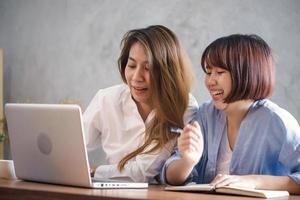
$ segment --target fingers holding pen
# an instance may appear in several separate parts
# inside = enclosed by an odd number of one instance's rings
[[[187,125],[183,130],[182,134],[180,136],[178,139],[178,145],[182,147],[185,150],[191,149],[194,150],[197,146],[197,142],[199,137],[195,129],[197,129],[191,125]]]
[[[197,121],[196,121],[191,124],[186,125],[184,129],[183,128],[183,132],[180,137],[181,137],[182,142],[187,144],[196,145],[197,147],[202,144],[202,136],[200,127]]]
[[[194,162],[198,162],[202,154],[203,148],[203,140],[200,127],[198,123],[199,122],[194,122],[191,124],[186,125],[178,139],[178,148],[181,153],[185,159],[191,160]]]

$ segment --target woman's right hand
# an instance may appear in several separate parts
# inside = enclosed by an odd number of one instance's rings
[[[191,124],[186,125],[183,130],[180,136],[178,137],[177,142],[178,150],[181,156],[181,159],[177,159],[170,163],[166,170],[166,182],[173,185],[180,185],[184,183],[184,182],[192,171],[194,167],[199,161],[202,155],[203,151],[203,138],[199,124],[196,121]]]
[[[178,143],[178,149],[181,155],[183,160],[192,165],[196,165],[199,161],[202,155],[203,151],[203,138],[200,127],[197,121],[195,121],[191,124],[189,124],[184,127],[183,131],[177,141]]]

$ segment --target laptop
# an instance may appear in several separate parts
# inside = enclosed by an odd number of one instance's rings
[[[92,181],[90,174],[88,158],[85,143],[81,109],[78,105],[52,104],[17,104],[7,103],[5,107],[12,157],[14,164],[16,175],[19,179],[32,181],[92,188],[148,188],[148,183],[127,182],[115,180],[110,180]]]

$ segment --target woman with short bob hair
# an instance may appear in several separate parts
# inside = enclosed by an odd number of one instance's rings
[[[161,173],[163,182],[175,185],[185,184],[190,182],[203,183],[209,183],[217,188],[227,185],[234,185],[259,189],[286,190],[292,193],[300,193],[300,130],[298,122],[291,114],[266,98],[271,96],[274,89],[275,70],[271,50],[265,41],[256,35],[246,35],[236,34],[217,39],[206,48],[201,59],[201,64],[205,74],[205,84],[211,96],[212,100],[200,106],[195,124],[186,126],[178,140],[178,151],[166,161]]]
[[[232,89],[229,95],[224,100],[225,103],[229,103],[240,100],[252,99],[255,100],[263,99],[271,96],[274,90],[275,82],[275,69],[271,50],[266,42],[256,35],[245,36],[236,34],[237,35],[232,35],[226,38],[222,38],[218,39],[207,47],[204,52],[201,59],[201,65],[204,72],[207,73],[207,67],[212,66],[217,66],[230,72],[232,83]]]

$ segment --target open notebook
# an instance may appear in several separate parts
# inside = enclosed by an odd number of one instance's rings
[[[266,198],[277,198],[281,197],[288,199],[289,193],[286,191],[265,190],[261,190],[250,188],[245,187],[229,186],[225,186],[218,188],[212,188],[214,187],[208,184],[189,184],[191,185],[181,186],[171,186],[165,187],[165,190],[176,191],[180,191],[201,192],[205,192],[218,193],[231,194],[238,195],[255,197]]]
[[[58,184],[84,187],[101,188],[148,188],[148,183],[125,182],[116,180],[104,180],[100,182],[92,182],[89,171],[89,166],[83,131],[82,115],[80,107],[76,105],[34,104],[5,104],[5,112],[7,120],[12,156],[17,177],[24,180],[34,181]]]

